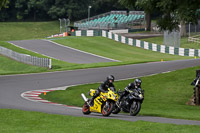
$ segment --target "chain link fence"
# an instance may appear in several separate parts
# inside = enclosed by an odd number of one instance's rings
[[[180,31],[174,31],[170,32],[168,31],[164,31],[164,43],[163,41],[164,45],[168,46],[172,46],[176,48],[179,48],[180,46],[180,40],[181,36],[180,35]]]
[[[47,58],[40,58],[33,56],[32,56],[25,54],[18,53],[6,48],[0,46],[0,54],[1,54],[8,57],[20,62],[24,62],[23,63],[32,65],[37,66],[46,67],[50,69],[52,68],[51,61],[51,59]]]
[[[195,43],[200,44],[200,20],[198,20],[198,24],[197,25],[193,25],[195,24],[190,23],[186,25],[186,30],[188,34],[189,38],[188,36],[188,42],[192,42]]]

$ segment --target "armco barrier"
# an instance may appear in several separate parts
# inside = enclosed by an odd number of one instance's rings
[[[113,40],[123,43],[133,46],[139,47],[145,49],[155,51],[162,53],[166,53],[174,55],[186,56],[190,56],[192,57],[196,56],[200,57],[200,49],[193,49],[181,48],[177,48],[170,46],[160,45],[148,42],[135,39],[129,38],[115,34],[110,32],[104,31],[102,31],[102,36],[105,37],[106,37]]]
[[[4,55],[5,56],[9,57],[17,61],[32,65],[44,67],[46,67],[50,69],[51,69],[52,65],[51,64],[51,59],[45,58],[40,58],[33,56],[32,56],[25,54],[18,53],[6,48],[0,46],[0,54]]]

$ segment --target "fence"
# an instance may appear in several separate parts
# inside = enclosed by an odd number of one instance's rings
[[[106,37],[113,40],[130,45],[138,47],[145,49],[162,53],[166,53],[174,55],[184,56],[188,56],[195,57],[193,56],[200,57],[200,49],[195,49],[179,48],[172,46],[159,45],[157,44],[152,43],[139,40],[126,37],[118,35],[119,34],[114,34],[114,33],[102,30],[80,30],[72,33],[72,36],[101,36]]]
[[[180,37],[181,39],[180,32],[179,31],[175,31],[175,30],[171,32],[169,31],[164,31],[164,45],[169,46],[175,47],[178,48],[180,47]]]
[[[160,45],[152,43],[139,40],[125,37],[124,36],[120,36],[120,35],[105,31],[102,31],[102,36],[119,42],[133,46],[139,47],[145,49],[158,52],[162,53],[166,53],[174,55],[185,56],[192,56],[190,57],[199,56],[200,58],[200,49],[192,49],[182,48],[178,48],[170,46]]]
[[[198,43],[199,45],[200,41],[200,35],[195,35],[197,36],[188,37],[188,42],[191,42]]]
[[[102,30],[77,30],[79,31],[72,32],[71,35],[74,36],[102,36]]]
[[[47,67],[50,69],[51,69],[51,59],[45,58],[40,58],[32,56],[25,54],[18,53],[6,48],[0,46],[0,54],[4,55],[5,56],[9,57],[17,61],[32,65],[36,66]]]

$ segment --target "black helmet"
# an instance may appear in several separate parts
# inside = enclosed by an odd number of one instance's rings
[[[110,81],[114,82],[114,76],[113,75],[109,75],[107,78],[107,82],[108,81],[112,80]]]
[[[140,87],[142,82],[141,79],[135,79],[134,84],[135,86]]]

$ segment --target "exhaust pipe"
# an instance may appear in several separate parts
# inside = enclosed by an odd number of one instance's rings
[[[81,95],[84,101],[87,102],[88,101],[88,97],[87,99],[86,96],[82,93]]]

